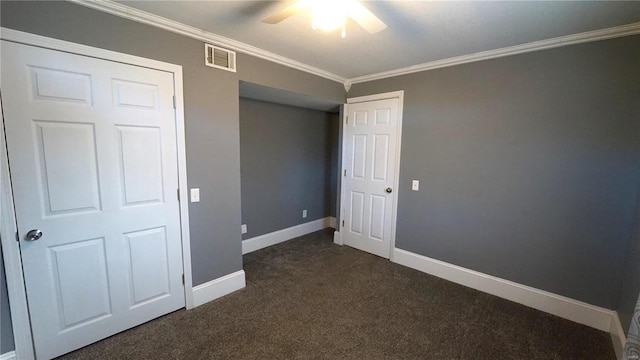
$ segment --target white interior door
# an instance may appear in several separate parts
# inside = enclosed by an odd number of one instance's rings
[[[26,289],[37,358],[52,358],[185,306],[182,264],[179,206],[177,198],[178,181],[173,74],[166,72],[2,41],[2,91],[7,145]],[[42,231],[42,237],[34,241],[28,241],[30,229]]]
[[[388,259],[390,254],[392,230],[394,223],[393,213],[395,204],[396,177],[398,141],[399,98],[347,104],[346,111],[348,118],[344,128],[343,137],[345,144],[344,148],[343,205],[344,226],[341,234],[344,244]]]

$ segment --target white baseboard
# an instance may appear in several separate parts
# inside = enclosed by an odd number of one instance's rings
[[[1,354],[0,355],[0,360],[15,360],[16,358],[16,356],[15,351],[10,351],[12,352],[8,352]]]
[[[245,272],[241,270],[194,287],[193,288],[193,293],[194,307],[196,307],[241,289],[246,286],[245,279]]]
[[[614,311],[602,308],[569,298],[492,276],[410,252],[395,248],[393,262],[475,289],[487,293],[582,324],[606,332],[610,332]]]
[[[624,355],[624,348],[626,344],[626,336],[624,331],[617,311],[613,311],[611,322],[610,330],[609,331],[616,356],[616,359],[622,360]]]
[[[336,219],[333,216],[324,218],[298,225],[248,239],[242,241],[242,251],[243,255],[273,245],[326,228],[335,226]]]
[[[334,235],[333,240],[335,244],[339,245],[343,245],[342,238],[341,240],[341,235],[339,231],[334,231]]]
[[[337,229],[336,224],[337,221],[335,217],[328,217],[328,227],[330,227],[334,229]]]

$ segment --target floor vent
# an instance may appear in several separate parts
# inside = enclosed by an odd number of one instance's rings
[[[208,44],[205,44],[205,65],[212,67],[218,68],[233,72],[236,72],[236,54],[235,52]]]

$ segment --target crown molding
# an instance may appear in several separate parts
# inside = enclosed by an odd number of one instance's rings
[[[244,43],[174,21],[109,0],[66,0],[74,3],[176,33],[263,59],[324,78],[344,84],[347,91],[354,84],[419,72],[497,58],[554,48],[584,43],[620,37],[640,34],[640,22],[604,29],[569,35],[486,51],[444,59],[424,63],[387,71],[352,78],[348,79],[324,70],[303,63]]]
[[[640,22],[631,24],[559,37],[486,51],[439,60],[373,74],[348,79],[353,84],[360,83],[408,74],[480,61],[525,53],[583,43],[639,34],[640,34]]]
[[[138,22],[156,27],[192,38],[217,45],[263,59],[340,83],[344,83],[347,79],[332,73],[274,53],[225,37],[190,26],[109,0],[67,0],[70,2]]]

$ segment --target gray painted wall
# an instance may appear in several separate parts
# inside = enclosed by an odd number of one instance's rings
[[[345,93],[341,84],[238,53],[238,74],[206,67],[203,63],[203,42],[70,3],[57,1],[31,2],[2,0],[0,4],[0,22],[3,27],[181,65],[183,68],[188,186],[201,188],[201,203],[190,204],[190,221],[193,285],[198,285],[241,269],[242,265],[240,226],[241,222],[240,171],[239,102],[238,79],[254,80],[264,85],[290,91],[302,91],[306,94],[343,102]]]
[[[610,309],[617,308],[622,272],[636,204],[636,188],[640,178],[640,35],[507,57],[354,85],[347,96],[352,97],[398,90],[405,90],[396,247]],[[421,180],[420,192],[410,191],[411,179]]]
[[[282,89],[292,92],[311,96],[340,104],[345,103],[346,93],[343,84],[327,80],[304,72],[292,70],[291,68],[262,59],[244,54],[237,54],[237,60],[238,76],[239,80],[251,83],[267,86],[273,88]]]
[[[629,332],[629,328],[634,313],[636,304],[640,295],[640,203],[640,183],[636,195],[636,205],[635,218],[631,233],[627,251],[627,257],[624,270],[619,302],[617,310],[625,333]]]
[[[10,310],[9,306],[5,273],[2,252],[0,248],[0,354],[12,351],[15,349],[12,327]]]
[[[240,144],[241,166],[242,222],[247,225],[248,233],[243,235],[243,240],[336,214],[331,207],[331,195],[335,193],[335,181],[331,181],[332,169],[337,165],[332,158],[332,149],[337,147],[337,135],[332,138],[332,127],[337,127],[337,115],[324,112],[241,98],[240,103]],[[302,209],[307,209],[307,219],[302,218]]]

